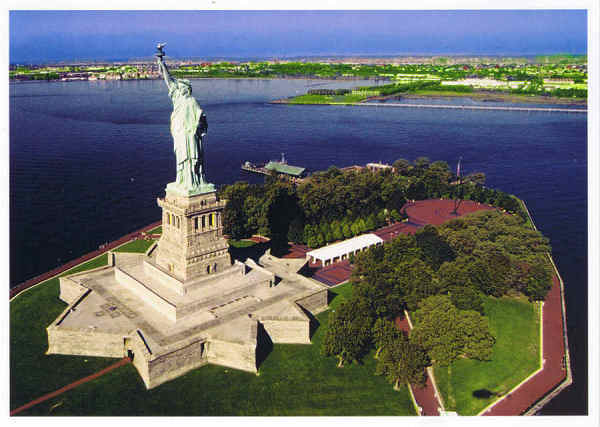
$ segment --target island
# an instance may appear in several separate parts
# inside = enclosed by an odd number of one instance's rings
[[[264,185],[241,182],[220,188],[214,197],[222,201],[222,237],[228,239],[230,257],[263,274],[275,271],[274,290],[284,269],[303,267],[295,273],[328,292],[327,306],[297,314],[307,326],[309,345],[285,344],[266,339],[258,343],[255,369],[206,365],[169,380],[148,391],[132,365],[138,357],[124,353],[122,361],[104,357],[47,355],[46,327],[65,312],[65,304],[58,299],[62,282],[86,270],[91,275],[154,251],[157,239],[165,239],[177,231],[170,217],[104,249],[88,261],[40,283],[32,283],[11,299],[11,409],[23,415],[183,415],[512,415],[532,413],[571,382],[561,278],[552,261],[548,240],[537,230],[524,203],[515,196],[485,186],[484,172],[454,173],[446,162],[421,157],[413,161],[399,159],[390,164],[378,164],[315,172],[299,184],[267,175]],[[75,391],[53,394],[59,387],[85,381]],[[27,407],[27,403],[49,392],[41,403]],[[527,387],[544,383],[543,390],[533,393]],[[267,327],[268,336],[278,336],[272,325]],[[128,395],[128,405],[122,405],[122,396]],[[109,306],[103,316],[112,316]],[[180,396],[173,406],[172,395]]]

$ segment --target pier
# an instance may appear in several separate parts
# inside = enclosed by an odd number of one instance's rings
[[[280,161],[269,161],[267,164],[260,166],[247,161],[242,164],[241,169],[250,172],[266,175],[268,176],[275,172],[280,178],[284,177],[295,183],[300,183],[306,175],[306,169],[302,167],[288,165],[283,153]]]

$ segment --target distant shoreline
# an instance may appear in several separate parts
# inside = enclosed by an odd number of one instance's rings
[[[289,99],[280,99],[269,102],[275,104],[304,105],[354,105],[365,104],[369,101],[381,101],[411,99],[432,99],[441,100],[446,99],[450,100],[464,98],[471,98],[478,101],[493,103],[500,102],[522,103],[545,104],[558,104],[568,106],[587,107],[587,100],[554,97],[534,96],[500,93],[485,91],[476,91],[468,93],[460,93],[456,92],[451,94],[429,93],[417,93],[398,96],[398,95],[371,97],[359,103],[319,103],[295,103],[289,102]]]

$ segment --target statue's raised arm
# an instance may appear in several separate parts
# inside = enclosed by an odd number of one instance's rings
[[[158,51],[155,55],[157,56],[157,60],[160,74],[162,75],[169,90],[171,90],[176,83],[174,78],[170,74],[163,59],[165,55],[163,49],[166,43],[157,43],[157,51]]]

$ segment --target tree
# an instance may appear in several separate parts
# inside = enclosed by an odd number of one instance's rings
[[[419,345],[427,351],[431,359],[443,366],[447,366],[459,357],[475,358],[481,360],[489,360],[495,340],[489,330],[487,319],[477,312],[470,310],[465,311],[457,309],[452,303],[450,297],[443,295],[435,295],[422,300],[415,314],[415,326],[411,333],[411,341]]]
[[[415,310],[422,299],[439,293],[439,283],[434,278],[433,270],[424,262],[420,259],[414,258],[399,264],[393,270],[394,274],[392,279],[394,288],[397,288],[396,293],[403,296],[408,310]]]
[[[389,382],[394,384],[394,390],[399,390],[400,384],[408,382],[412,384],[424,385],[427,379],[425,368],[431,364],[430,359],[425,350],[418,345],[409,341],[402,333],[399,336],[384,347],[376,367],[376,374],[381,375],[385,375]]]
[[[244,208],[245,200],[250,192],[249,184],[242,182],[236,182],[235,184],[227,186],[222,190],[221,197],[227,200],[223,215],[223,221],[224,233],[229,235],[234,239],[239,239],[248,237],[249,233],[246,226],[247,222],[247,215]]]
[[[435,295],[427,298],[420,302],[420,307],[415,313],[415,326],[411,332],[411,341],[419,345],[426,350],[433,361],[443,366],[447,366],[455,360],[461,355],[464,343],[457,327],[458,311],[453,305],[448,297],[443,295]]]
[[[401,158],[401,159],[396,160],[392,165],[397,172],[398,174],[406,176],[410,168],[412,167],[409,161]]]
[[[373,328],[372,335],[372,339],[376,349],[375,353],[374,358],[377,359],[380,353],[384,348],[389,346],[393,341],[403,334],[395,325],[393,321],[387,320],[383,318],[377,318],[374,323]]]
[[[345,222],[342,227],[344,238],[351,238],[353,235],[351,226],[349,222]]]
[[[423,200],[427,198],[427,189],[425,185],[422,180],[418,179],[417,181],[411,182],[406,191],[406,198],[413,200]]]
[[[459,310],[458,322],[464,343],[463,351],[463,355],[468,358],[486,361],[491,360],[493,347],[495,339],[491,334],[489,330],[488,319],[484,317],[478,312],[471,310],[464,311]]]
[[[427,225],[415,234],[417,245],[421,250],[423,260],[427,262],[435,271],[445,262],[452,261],[455,257],[455,253],[445,240],[445,238],[438,233],[437,228],[431,225]]]
[[[355,298],[353,298],[340,304],[336,311],[329,314],[329,324],[322,345],[322,353],[327,356],[334,356],[338,358],[338,367],[342,367],[345,362],[350,362],[359,361],[367,351],[370,343],[371,333],[371,329],[373,321],[369,316],[365,301]]]
[[[304,222],[302,218],[297,215],[291,222],[289,228],[287,236],[289,241],[296,243],[306,243],[304,229],[305,229]]]
[[[338,220],[334,220],[331,225],[332,234],[335,241],[336,240],[342,240],[344,237],[342,227],[339,221]]]
[[[552,272],[548,260],[541,256],[532,257],[531,261],[531,266],[529,270],[529,276],[527,280],[527,285],[525,293],[526,293],[531,301],[539,301],[544,300],[552,285]]]
[[[411,171],[411,173],[415,176],[420,177],[429,166],[430,165],[430,161],[428,157],[419,157],[413,162],[414,166],[414,167]]]
[[[485,180],[486,178],[485,173],[481,172],[473,172],[463,178],[464,183],[465,182],[469,182],[479,185],[477,186],[482,186],[485,184]]]
[[[472,310],[484,315],[484,311],[482,294],[473,287],[468,285],[459,285],[457,284],[450,287],[448,293],[454,306],[460,310]]]

